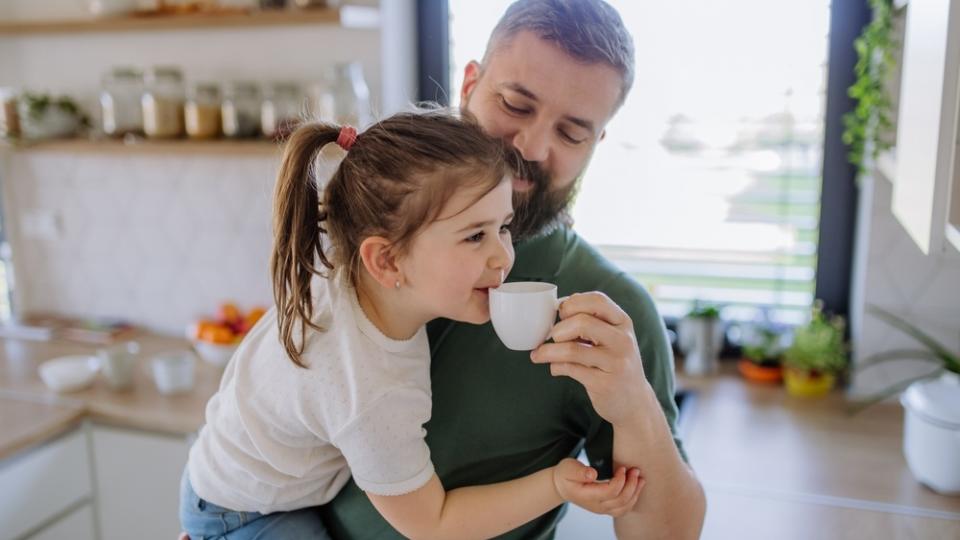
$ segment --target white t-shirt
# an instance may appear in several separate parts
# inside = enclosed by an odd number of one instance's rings
[[[314,279],[314,320],[325,332],[310,330],[301,360],[309,369],[294,365],[280,343],[275,307],[266,313],[245,338],[225,370],[219,389],[206,406],[206,423],[190,451],[188,469],[192,487],[202,499],[233,510],[269,513],[326,504],[344,485],[352,474],[359,488],[377,495],[401,495],[425,486],[434,473],[423,426],[431,416],[431,400],[428,341],[423,327],[410,340],[398,341],[386,337],[364,315],[353,288],[343,285],[344,279]]]

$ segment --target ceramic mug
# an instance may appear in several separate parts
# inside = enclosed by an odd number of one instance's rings
[[[133,340],[111,346],[98,351],[101,369],[106,378],[109,385],[112,389],[119,390],[132,386],[134,366],[136,362],[136,356],[139,352],[139,344]]]
[[[490,311],[492,323],[495,331],[505,346],[512,350],[524,351],[535,349],[547,339],[552,328],[556,321],[557,311],[559,305],[556,285],[539,282],[513,282],[503,284],[498,288],[490,290]]]

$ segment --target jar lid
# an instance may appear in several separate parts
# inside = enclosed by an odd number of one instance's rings
[[[229,95],[256,95],[259,91],[259,86],[254,81],[233,81],[225,84],[225,92]]]
[[[163,79],[174,80],[178,82],[183,80],[183,76],[181,71],[178,67],[170,66],[154,66],[149,74],[152,80]]]
[[[960,375],[950,372],[946,372],[936,379],[919,381],[911,385],[904,393],[901,398],[901,402],[905,408],[921,416],[925,419],[944,428],[955,430],[960,430]]]
[[[205,98],[219,98],[220,90],[218,84],[210,82],[196,82],[191,87],[192,95]]]
[[[137,68],[130,66],[115,66],[110,71],[108,75],[111,77],[118,79],[142,79],[143,73]]]

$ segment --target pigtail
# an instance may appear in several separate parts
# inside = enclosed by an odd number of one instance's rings
[[[271,258],[271,269],[274,297],[277,308],[280,339],[291,360],[300,367],[306,367],[301,360],[307,326],[320,330],[312,321],[313,309],[311,283],[313,275],[322,275],[315,261],[328,269],[334,269],[323,248],[320,233],[326,233],[322,226],[327,214],[320,206],[320,197],[315,175],[314,165],[318,154],[323,147],[337,140],[340,128],[318,123],[308,123],[297,129],[286,141],[282,163],[275,186],[273,215],[274,246]],[[299,344],[294,341],[294,327],[299,324]]]

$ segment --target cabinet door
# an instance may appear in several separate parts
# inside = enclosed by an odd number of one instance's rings
[[[87,443],[83,430],[77,430],[68,435],[0,463],[0,539],[12,539],[40,529],[59,514],[74,505],[90,499],[92,491],[91,487]]]
[[[94,516],[93,509],[91,504],[86,504],[65,517],[34,535],[28,538],[30,540],[94,540]]]
[[[960,59],[960,0],[912,0],[908,3],[903,48],[900,100],[897,127],[897,168],[893,194],[893,212],[925,254],[944,249],[948,212],[948,202],[957,136],[958,82]]]
[[[185,437],[181,438],[99,426],[92,429],[96,494],[98,503],[97,508],[102,540],[137,538],[141,540],[169,540],[177,537],[180,528],[178,519],[179,483],[182,471],[186,464],[189,446]]]

